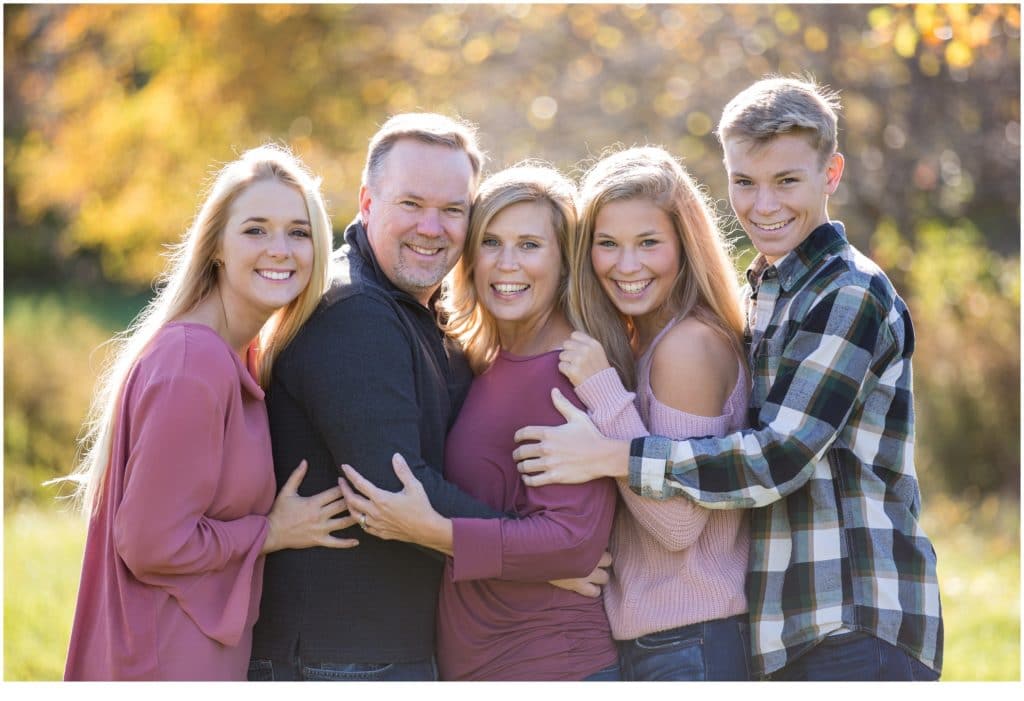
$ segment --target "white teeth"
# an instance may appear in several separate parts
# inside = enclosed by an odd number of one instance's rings
[[[270,271],[262,270],[257,273],[262,277],[272,280],[287,280],[293,273],[289,271]]]
[[[644,290],[651,282],[651,280],[647,280],[643,281],[634,282],[616,281],[616,283],[622,291],[628,294],[636,294]]]
[[[782,228],[788,224],[788,221],[784,221],[773,224],[756,224],[761,229],[767,231],[774,231]]]
[[[425,248],[409,244],[408,243],[408,247],[417,253],[428,256],[432,256],[438,253],[442,249],[437,249]]]
[[[499,283],[492,286],[499,294],[514,294],[525,290],[530,286],[525,284],[509,284]]]

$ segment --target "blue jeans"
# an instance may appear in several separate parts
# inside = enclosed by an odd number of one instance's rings
[[[436,665],[433,659],[412,662],[392,663],[327,663],[307,664],[300,660],[289,662],[274,661],[263,659],[250,659],[248,674],[248,681],[436,681],[438,677]]]
[[[623,681],[750,681],[750,652],[748,615],[743,614],[728,618],[702,622],[642,636],[636,639],[618,642]]]
[[[769,678],[776,681],[936,681],[940,675],[919,661],[893,645],[869,634],[860,632],[850,632],[826,637],[807,652],[783,668],[771,674]]]
[[[620,665],[616,663],[585,677],[582,681],[588,682],[595,681],[621,681]]]

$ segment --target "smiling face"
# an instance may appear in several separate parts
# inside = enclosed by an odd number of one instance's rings
[[[745,139],[727,138],[724,146],[726,167],[729,180],[729,197],[733,210],[756,249],[773,263],[800,245],[815,228],[828,222],[827,199],[837,189],[843,170],[843,157],[837,153],[832,155],[822,167],[819,154],[803,135],[786,133],[777,136],[764,144],[753,144]]]
[[[655,323],[666,311],[665,306],[681,266],[681,243],[668,214],[653,202],[645,199],[614,200],[602,206],[596,215],[591,251],[591,261],[596,275],[604,291],[618,310],[623,314],[633,318],[643,334],[643,327]]]
[[[296,299],[309,283],[313,264],[314,252],[308,212],[302,194],[296,189],[275,180],[260,180],[249,185],[236,197],[229,210],[229,217],[216,255],[223,263],[218,278],[222,298],[229,317],[265,317]]]
[[[429,144],[406,138],[397,141],[385,157],[382,167],[371,183],[360,189],[360,210],[371,247],[383,272],[395,286],[426,304],[459,258],[465,241],[473,192],[473,172],[469,158],[464,151],[441,145]]]
[[[473,270],[473,280],[478,299],[497,321],[500,335],[507,337],[510,327],[538,328],[556,307],[562,278],[562,261],[557,236],[553,225],[551,207],[543,202],[519,202],[506,207],[493,216],[482,235]]]

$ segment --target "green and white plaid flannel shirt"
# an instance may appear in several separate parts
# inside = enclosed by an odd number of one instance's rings
[[[899,647],[935,671],[941,671],[943,630],[934,548],[920,525],[920,495],[913,458],[914,424],[911,367],[914,336],[908,309],[882,271],[847,242],[841,222],[818,226],[799,247],[772,265],[759,255],[747,270],[748,343],[753,382],[748,429],[725,437],[676,441],[651,436],[631,442],[630,487],[641,495],[660,499],[683,493],[708,508],[751,508],[751,554],[746,588],[750,609],[754,669],[764,676],[785,666],[829,633],[842,628],[868,633]]]

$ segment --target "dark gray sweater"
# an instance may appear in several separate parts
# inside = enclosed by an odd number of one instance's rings
[[[493,517],[501,515],[445,481],[442,475],[445,439],[473,377],[461,352],[439,332],[433,311],[393,285],[380,270],[369,246],[365,229],[357,219],[345,231],[345,245],[339,252],[334,282],[317,309],[275,364],[267,400],[278,488],[304,457],[310,465],[300,493],[309,495],[336,485],[341,463],[349,464],[381,488],[393,491],[402,488],[391,467],[391,455],[401,452],[424,487],[434,508],[444,516]],[[443,558],[402,542],[380,540],[354,527],[340,535],[359,538],[360,546],[342,550],[319,548],[280,551],[267,556],[260,615],[254,631],[253,657],[289,661],[297,654],[304,664],[323,662],[400,662],[427,658],[433,654],[435,609]]]

